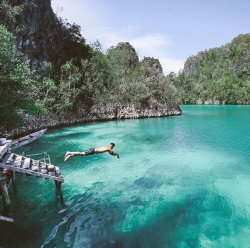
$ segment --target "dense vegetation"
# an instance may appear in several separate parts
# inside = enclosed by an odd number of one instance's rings
[[[55,16],[52,21],[48,18],[43,19],[40,28],[35,32],[24,25],[25,21],[20,18],[21,14],[29,13],[38,7],[31,1],[20,1],[24,3],[17,5],[11,5],[3,3],[0,8],[0,49],[0,132],[11,129],[22,124],[22,113],[37,115],[44,115],[48,113],[55,113],[59,115],[65,113],[77,113],[82,112],[87,113],[93,105],[112,103],[114,107],[128,104],[132,104],[138,108],[149,108],[157,109],[159,105],[164,106],[175,106],[179,103],[187,104],[204,102],[230,104],[250,104],[250,34],[237,36],[231,43],[219,48],[210,49],[187,59],[184,70],[177,74],[171,73],[165,76],[162,71],[161,65],[158,59],[147,57],[140,61],[134,48],[128,42],[122,42],[104,52],[98,41],[88,46],[82,36],[80,27],[75,24],[71,24]],[[27,38],[27,29],[32,34],[29,38],[29,44],[21,42]],[[22,53],[18,52],[17,46],[22,46]],[[37,51],[33,49],[32,42],[36,44]],[[45,44],[50,42],[49,47]]]
[[[179,91],[179,96],[182,102],[187,104],[200,102],[201,103],[207,102],[210,103],[237,104],[250,104],[250,34],[240,35],[237,37],[230,43],[219,48],[215,48],[202,52],[198,53],[198,55],[190,57],[186,62],[183,73],[182,71],[175,80],[175,84]]]
[[[40,115],[48,113],[55,113],[59,114],[71,112],[89,111],[90,107],[96,104],[104,104],[109,102],[115,105],[133,104],[139,107],[151,107],[157,104],[167,104],[176,106],[176,100],[174,96],[176,91],[171,82],[163,75],[162,70],[154,69],[149,63],[145,63],[146,60],[155,61],[151,58],[145,58],[145,61],[140,62],[133,48],[127,43],[121,43],[114,47],[110,48],[106,54],[102,50],[101,45],[97,42],[91,46],[89,59],[81,59],[80,62],[74,58],[66,62],[61,66],[59,71],[55,70],[52,63],[47,62],[43,62],[41,70],[30,70],[29,61],[23,62],[23,54],[13,52],[12,46],[13,42],[13,36],[2,24],[0,27],[0,60],[1,72],[0,85],[1,89],[0,96],[1,97],[0,110],[1,130],[10,129],[21,124],[16,120],[19,120],[20,113],[24,110],[30,114]],[[131,62],[133,56],[138,59]]]
[[[0,118],[2,126],[7,126],[14,122],[14,120],[17,124],[20,120],[16,112],[17,109],[28,108],[30,104],[29,92],[29,88],[32,83],[29,76],[30,74],[29,66],[24,62],[22,62],[22,58],[20,54],[14,53],[12,49],[12,43],[14,39],[13,35],[7,31],[4,26],[0,25],[0,90]]]

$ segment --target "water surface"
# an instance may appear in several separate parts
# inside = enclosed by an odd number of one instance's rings
[[[111,247],[155,247],[248,247],[250,238],[250,154],[250,106],[182,106],[183,115],[175,117],[91,123],[72,127],[62,128],[47,132],[42,138],[16,151],[16,153],[34,154],[46,151],[50,155],[52,164],[59,166],[64,177],[63,192],[67,208],[64,212],[55,193],[55,186],[53,181],[18,175],[16,188],[10,188],[11,206],[10,216],[15,219],[14,224],[0,222],[0,246],[5,247]],[[120,160],[106,153],[91,156],[70,158],[65,164],[63,158],[66,151],[81,151],[88,148],[106,145],[113,141],[116,145],[114,150],[120,154]]]

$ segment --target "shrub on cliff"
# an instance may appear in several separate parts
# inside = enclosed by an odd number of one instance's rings
[[[27,62],[23,62],[21,55],[13,52],[12,46],[14,38],[12,34],[8,32],[5,26],[0,25],[0,129],[10,129],[18,124],[21,120],[18,115],[17,112],[18,109],[23,108],[27,109],[32,108],[32,101],[30,93],[30,88],[33,83],[32,74],[30,70]]]

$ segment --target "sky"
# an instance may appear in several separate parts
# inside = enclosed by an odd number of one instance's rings
[[[159,60],[162,66],[165,76],[171,72],[177,73],[183,69],[184,64],[188,57],[195,55],[199,52],[212,48],[219,47],[231,42],[231,40],[240,34],[250,33],[250,0],[125,0],[51,0],[52,7],[54,12],[57,16],[67,20],[71,24],[75,23],[81,27],[81,33],[88,45],[98,40],[101,44],[104,51],[112,46],[116,46],[120,42],[128,42],[135,48],[140,60],[146,57],[152,57]]]

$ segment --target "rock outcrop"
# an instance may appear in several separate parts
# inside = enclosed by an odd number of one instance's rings
[[[144,57],[142,61],[141,60],[141,64],[143,67],[150,68],[151,68],[155,75],[158,76],[163,76],[163,70],[161,65],[159,59],[156,59],[152,57]]]
[[[123,58],[120,58],[125,65],[131,68],[132,68],[139,62],[139,58],[133,46],[128,42],[120,42],[115,46],[111,47],[108,51],[108,55],[112,55],[110,54],[115,53],[118,51],[122,52],[121,53],[120,56]]]
[[[54,114],[49,114],[41,117],[33,116],[23,113],[21,114],[26,124],[21,128],[15,129],[8,133],[2,134],[3,137],[10,138],[18,137],[44,128],[54,128],[56,127],[73,125],[83,123],[102,121],[106,121],[126,119],[150,118],[165,117],[170,116],[181,115],[182,112],[179,106],[174,106],[168,107],[164,105],[159,104],[153,108],[137,108],[133,105],[114,106],[110,104],[106,105],[96,105],[92,107],[89,113],[83,112],[75,114],[69,113],[62,114],[58,115]]]
[[[51,0],[0,0],[1,8],[9,8],[9,6],[13,6],[12,14],[11,16],[7,16],[2,13],[0,18],[0,22],[8,26],[9,30],[13,32],[16,38],[15,41],[14,49],[21,52],[26,55],[27,59],[31,60],[31,69],[37,69],[40,65],[43,60],[51,61],[51,51],[56,49],[54,43],[56,23],[56,19],[51,6]],[[11,21],[7,20],[11,17]]]
[[[14,46],[14,50],[21,52],[25,55],[26,59],[30,60],[31,69],[35,70],[39,69],[43,69],[43,61],[51,62],[55,67],[59,68],[64,63],[74,57],[80,60],[80,58],[88,58],[89,54],[89,46],[85,44],[85,39],[80,34],[80,27],[74,24],[71,26],[65,26],[64,22],[54,14],[51,4],[51,0],[0,0],[0,24],[5,24],[8,28],[16,37]],[[74,36],[75,40],[73,42],[70,36]]]

